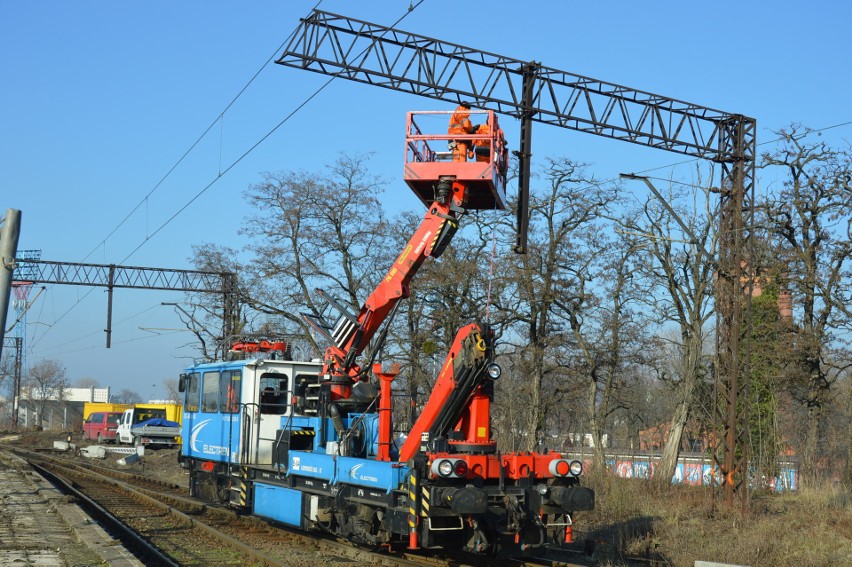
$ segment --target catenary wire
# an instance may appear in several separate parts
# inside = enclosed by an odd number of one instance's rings
[[[107,241],[117,230],[127,222],[130,218],[157,190],[163,183],[217,124],[221,122],[228,111],[246,91],[255,80],[296,33],[300,27],[296,26],[278,47],[274,50],[272,54],[208,126],[187,149],[153,187],[133,208],[83,259],[79,262],[84,262],[101,247],[105,245]],[[311,10],[316,10],[324,0],[319,0]]]
[[[112,235],[131,218],[134,213],[140,209],[157,190],[162,184],[176,169],[224,116],[226,112],[230,109],[275,57],[283,47],[295,34],[299,30],[297,25],[248,81],[216,117],[151,189],[111,231],[81,260],[82,263],[107,242]],[[88,290],[50,325],[48,330],[58,323],[66,316],[89,295],[93,292],[94,288]],[[319,0],[311,10],[315,10],[324,0]],[[30,348],[31,350],[39,343],[34,340]],[[47,329],[42,337],[47,333]],[[191,202],[195,200],[197,195]],[[150,238],[150,234],[146,239]]]
[[[141,247],[202,195],[220,178],[243,159],[308,103],[336,78],[335,74],[273,128],[202,189],[189,201],[141,242],[135,249],[121,261],[124,262]],[[639,171],[638,174],[645,174],[666,169],[697,162],[702,158],[693,158]],[[805,132],[800,139],[811,135],[846,126],[852,125],[852,121],[843,122]],[[62,319],[93,291],[89,290],[80,298],[53,323],[50,328]],[[619,178],[615,177],[610,179],[588,184],[588,187],[597,186],[616,182]],[[784,138],[778,137],[756,144],[760,146],[776,143]],[[676,182],[682,185],[695,187],[695,185],[683,182]],[[39,343],[34,340],[29,349],[30,351]],[[414,7],[419,6],[424,0],[420,0]],[[392,25],[394,25],[403,19],[404,15]],[[43,338],[47,331],[40,337]]]
[[[169,224],[216,183],[222,177],[236,166],[282,126],[286,123],[337,78],[340,73],[336,73],[320,86],[293,110],[249,148],[216,176],[170,217],[165,221],[150,234],[145,237],[121,262],[125,262],[152,238]],[[426,0],[419,0],[417,3],[410,5],[406,12],[388,27],[393,28]],[[371,47],[367,46],[356,57],[363,55]]]
[[[142,242],[123,258],[120,263],[124,263],[128,259],[207,191],[219,180],[287,122],[330,84],[338,75],[334,75],[319,87],[292,111],[227,167],[219,172],[216,177],[200,190],[188,201],[150,234],[146,235]],[[258,71],[202,134],[183,155],[159,182],[113,230],[110,234],[89,253],[86,258],[96,251],[148,198],[212,128],[267,65],[297,31],[297,27]],[[95,288],[91,288],[62,314],[50,327],[51,329],[81,303]],[[405,13],[388,27],[394,27],[422,4],[426,0],[421,0],[409,5]],[[314,8],[318,7],[323,0],[319,1]],[[40,338],[45,338],[47,330]],[[31,345],[32,350],[38,343]]]

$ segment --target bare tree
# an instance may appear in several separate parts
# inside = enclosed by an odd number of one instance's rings
[[[84,377],[79,379],[74,382],[74,387],[81,388],[96,388],[99,386],[99,382],[97,379],[90,377]]]
[[[530,229],[528,253],[503,263],[498,283],[502,289],[495,306],[516,325],[517,339],[505,341],[513,346],[524,362],[519,365],[524,378],[516,395],[523,396],[526,404],[525,423],[516,427],[526,433],[526,450],[531,450],[545,440],[549,426],[546,416],[548,409],[558,404],[558,396],[544,390],[550,377],[564,376],[564,370],[555,362],[560,348],[566,342],[572,320],[579,322],[584,312],[593,308],[598,299],[586,285],[599,266],[594,265],[605,241],[595,223],[615,197],[613,189],[601,187],[586,177],[584,167],[567,160],[550,160],[543,175],[548,187],[534,193],[530,202]],[[556,381],[553,387],[558,388],[565,386]]]
[[[595,465],[601,469],[605,466],[604,443],[604,431],[611,422],[614,413],[625,404],[621,392],[635,384],[635,380],[642,374],[637,369],[644,364],[648,345],[647,322],[632,306],[636,304],[640,293],[633,276],[638,245],[633,237],[624,237],[611,243],[610,251],[600,254],[609,260],[602,266],[602,277],[600,309],[570,312],[570,324],[584,380],[587,384],[586,411],[590,421],[590,432],[594,443]]]
[[[325,345],[318,344],[301,312],[321,312],[324,305],[314,292],[321,287],[357,312],[366,293],[382,275],[375,268],[385,256],[387,228],[380,199],[383,182],[367,172],[368,155],[340,155],[325,174],[301,171],[268,172],[263,174],[263,181],[247,188],[245,196],[255,212],[247,218],[241,233],[250,239],[243,262],[240,251],[210,243],[194,247],[193,262],[198,269],[238,273],[238,294],[241,307],[234,325],[239,335],[252,336],[265,333],[267,338],[289,338],[319,356]],[[195,343],[206,360],[223,359],[230,337],[220,337],[222,306],[219,297],[199,297],[195,293],[178,313],[185,326],[195,334]]]
[[[182,305],[174,305],[175,312],[183,324],[195,337],[192,346],[200,351],[201,358],[206,361],[225,360],[227,350],[233,337],[222,337],[225,295],[218,293],[188,293]],[[208,243],[194,246],[191,260],[197,270],[225,273],[237,274],[237,297],[240,298],[241,266],[238,260],[239,254],[234,248]],[[242,301],[238,300],[237,310],[233,315],[232,327],[239,335],[246,326],[245,311],[242,307]]]
[[[842,367],[832,349],[838,347],[840,337],[834,331],[850,328],[852,313],[847,304],[850,291],[850,263],[852,249],[852,152],[834,150],[821,141],[808,142],[810,130],[795,124],[777,133],[781,140],[777,149],[762,155],[763,167],[780,169],[785,175],[783,186],[777,195],[768,196],[760,206],[771,232],[775,237],[781,259],[788,268],[790,288],[793,294],[797,323],[793,332],[789,334],[786,385],[794,400],[807,410],[805,434],[801,440],[803,476],[811,480],[815,476],[827,409],[832,397],[832,387]]]
[[[840,445],[838,448],[838,457],[837,461],[845,463],[842,473],[842,481],[847,489],[852,489],[852,377],[846,372],[838,392],[837,398],[836,411],[837,415],[836,422],[837,439]],[[845,444],[841,441],[845,439]]]
[[[669,208],[652,198],[647,199],[639,212],[623,217],[621,222],[627,231],[644,236],[645,244],[642,250],[646,261],[640,262],[638,274],[645,278],[651,291],[647,297],[647,302],[654,311],[659,323],[673,322],[679,330],[676,347],[679,353],[679,360],[672,370],[671,377],[677,385],[675,407],[671,418],[668,437],[655,476],[664,484],[668,484],[674,474],[685,428],[689,418],[695,392],[705,373],[704,356],[705,334],[704,328],[712,314],[713,287],[715,264],[712,255],[716,248],[715,211],[711,203],[710,190],[697,187],[690,193],[679,195],[671,190],[668,197]],[[681,204],[692,203],[691,208],[676,217],[679,199]],[[685,224],[688,230],[684,230],[681,223]]]
[[[7,354],[8,349],[3,353],[6,355],[0,358],[0,417],[5,421],[6,416],[12,413],[12,403],[8,403],[7,400],[13,400],[15,395],[13,383],[14,383],[15,362],[13,357]],[[1,395],[4,391],[8,392],[8,395]]]
[[[246,196],[256,212],[248,220],[242,232],[252,239],[249,249],[254,258],[244,266],[243,300],[252,308],[262,313],[289,321],[306,335],[310,335],[310,329],[300,315],[300,310],[318,313],[323,309],[314,292],[320,286],[358,312],[365,295],[384,274],[375,269],[376,258],[386,257],[387,227],[384,217],[384,207],[380,200],[382,181],[370,175],[366,168],[367,156],[342,156],[330,166],[328,175],[292,171],[264,174],[264,181],[250,188]],[[315,348],[321,352],[321,346],[314,343]]]
[[[163,385],[166,391],[167,399],[172,401],[179,402],[183,397],[180,393],[178,389],[178,379],[174,378],[168,378],[163,380]]]
[[[14,357],[8,354],[9,349],[4,349],[4,356],[0,360],[0,391],[2,391],[4,387],[10,388],[14,378],[15,368],[15,362]]]
[[[132,404],[141,403],[143,400],[142,396],[136,392],[132,390],[126,389],[121,389],[113,398],[116,403],[123,404]]]
[[[65,390],[68,386],[65,367],[58,361],[53,359],[45,359],[31,366],[22,384],[22,398],[27,399],[32,403],[36,414],[36,423],[40,424],[44,416],[45,409],[49,401],[62,401],[65,397]]]

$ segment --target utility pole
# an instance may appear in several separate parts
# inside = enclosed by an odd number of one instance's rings
[[[5,218],[0,221],[0,357],[2,357],[2,347],[11,292],[11,287],[20,232],[21,210],[8,208],[6,212]]]
[[[4,337],[3,342],[7,348],[13,349],[15,360],[12,370],[12,375],[13,381],[11,393],[12,397],[12,423],[13,429],[17,429],[18,423],[18,412],[20,396],[22,374],[23,340],[21,337]]]

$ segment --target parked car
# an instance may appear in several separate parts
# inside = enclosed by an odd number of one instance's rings
[[[180,437],[180,423],[166,420],[166,408],[155,408],[143,406],[124,410],[118,426],[116,440],[117,445],[123,443],[137,445],[171,446],[177,444]]]
[[[109,442],[115,442],[119,423],[123,412],[92,412],[83,424],[83,438],[89,440],[97,440],[98,444]]]

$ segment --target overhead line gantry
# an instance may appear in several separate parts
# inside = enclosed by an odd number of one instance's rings
[[[723,456],[719,463],[724,479],[722,489],[729,504],[737,493],[746,501],[747,455],[742,437],[747,430],[747,404],[736,401],[747,393],[748,360],[740,356],[739,338],[743,322],[742,293],[745,227],[742,210],[750,210],[755,178],[756,119],[548,67],[533,61],[524,61],[315,9],[300,25],[276,63],[456,104],[466,100],[476,107],[516,117],[520,120],[517,223],[516,252],[525,253],[527,245],[528,210],[532,122],[538,122],[713,161],[721,167],[718,272],[716,297],[718,376],[724,399]]]
[[[106,347],[111,348],[112,297],[114,288],[122,288],[217,293],[221,293],[223,302],[223,340],[231,337],[235,331],[235,318],[238,311],[237,275],[231,272],[221,272],[129,266],[62,262],[30,259],[17,259],[13,280],[22,279],[21,274],[26,273],[26,282],[35,283],[78,285],[108,288],[108,306],[106,336]]]

